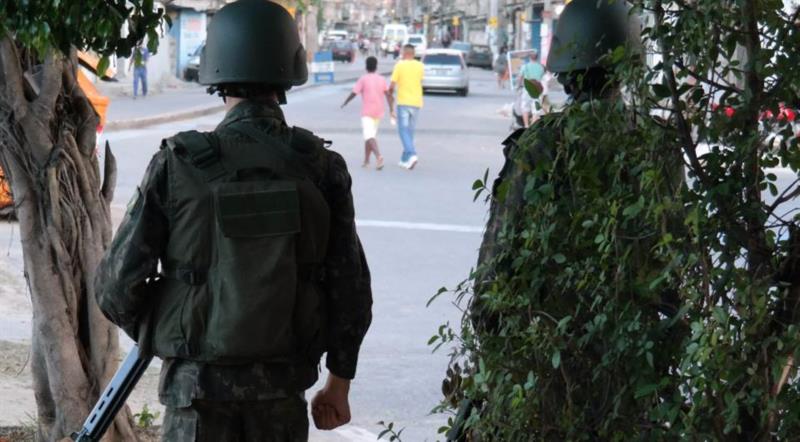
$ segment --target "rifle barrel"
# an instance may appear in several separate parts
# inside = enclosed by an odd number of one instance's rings
[[[103,392],[83,425],[81,431],[72,435],[72,439],[77,442],[98,442],[113,422],[118,412],[122,408],[131,392],[147,368],[153,356],[142,356],[139,351],[139,347],[135,345],[129,353]]]

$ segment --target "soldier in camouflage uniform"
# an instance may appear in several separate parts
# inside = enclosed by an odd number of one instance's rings
[[[606,67],[601,64],[602,57],[619,46],[626,47],[637,44],[637,39],[632,38],[637,31],[636,25],[629,20],[627,9],[622,1],[606,1],[598,3],[593,0],[576,0],[565,7],[555,31],[547,61],[547,70],[555,74],[572,102],[591,102],[599,109],[612,110],[615,102],[621,100],[619,86],[608,81]],[[560,142],[564,124],[564,116],[558,113],[547,115],[529,129],[518,129],[503,142],[505,163],[492,188],[493,197],[490,210],[490,217],[479,254],[479,264],[488,262],[500,252],[499,240],[506,226],[515,226],[520,219],[520,213],[525,204],[524,192],[531,170],[542,161],[552,161],[555,148]],[[482,282],[491,279],[491,269],[483,268],[478,280],[478,293]]]
[[[167,409],[163,426],[163,441],[306,441],[308,437],[307,405],[303,392],[317,381],[321,353],[327,352],[328,380],[312,401],[312,413],[317,428],[332,429],[350,421],[348,398],[350,380],[354,377],[360,345],[371,321],[370,272],[355,228],[350,176],[342,156],[325,148],[327,143],[304,129],[289,127],[278,104],[285,102],[286,89],[306,82],[306,53],[300,43],[293,18],[280,6],[265,0],[241,0],[221,8],[210,25],[199,80],[224,98],[228,112],[214,132],[184,132],[164,141],[153,158],[113,242],[98,271],[97,300],[104,314],[138,342],[142,352],[163,358],[158,396]]]
[[[570,149],[587,149],[594,139],[567,139],[568,125],[586,123],[592,129],[570,130],[573,137],[606,130],[600,124],[604,121],[626,122],[613,127],[629,126],[629,133],[619,133],[617,137],[637,137],[637,123],[628,120],[619,84],[610,78],[608,61],[603,58],[619,47],[627,48],[629,54],[639,54],[638,20],[631,16],[623,0],[574,0],[565,7],[555,31],[547,61],[547,70],[555,74],[565,90],[573,107],[564,112],[545,115],[528,129],[517,130],[503,142],[505,161],[503,168],[493,184],[489,219],[481,246],[475,276],[474,292],[468,313],[476,338],[497,336],[504,318],[497,310],[502,302],[490,298],[498,279],[506,283],[515,277],[515,262],[524,243],[533,241],[520,235],[523,230],[544,221],[530,218],[530,205],[537,186],[552,186],[553,193],[566,200],[564,206],[570,205],[570,192],[586,190],[573,182],[565,165],[574,153]],[[668,133],[665,137],[664,152],[677,153],[664,162],[666,192],[674,195],[683,183],[682,160],[679,149],[672,149]],[[468,399],[460,401],[459,410],[452,429],[448,433],[448,441],[476,440],[476,436],[464,428],[472,412],[480,413],[483,406]],[[577,304],[577,293],[561,293],[548,299],[549,313],[559,318],[573,313],[572,307]],[[657,297],[656,310],[667,316],[674,315],[679,304],[674,290],[667,289]],[[442,385],[446,397],[460,400],[463,382],[456,366]],[[664,263],[651,260],[648,253],[653,244],[648,240],[640,240],[635,252],[643,258],[638,263],[642,268],[664,268]],[[609,149],[596,157],[598,183],[592,183],[602,189],[602,182],[610,183],[613,178],[603,174],[602,167],[620,151]],[[565,251],[565,253],[593,253],[594,249]],[[551,167],[537,179],[537,169]],[[539,288],[530,287],[531,297],[537,296]],[[543,402],[553,398],[540,396],[536,399]],[[581,121],[568,121],[577,116]],[[678,335],[673,342],[681,342]],[[583,355],[586,361],[592,356]]]

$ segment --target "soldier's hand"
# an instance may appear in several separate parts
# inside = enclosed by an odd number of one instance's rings
[[[316,427],[321,430],[330,430],[346,424],[350,421],[351,417],[348,399],[350,381],[346,379],[340,378],[332,374],[329,374],[326,384],[315,396],[311,403],[312,411],[312,415]]]

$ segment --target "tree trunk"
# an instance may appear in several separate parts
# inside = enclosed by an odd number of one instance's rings
[[[107,148],[104,179],[101,175],[95,150],[97,116],[76,80],[77,66],[75,50],[67,57],[53,50],[41,61],[34,55],[19,49],[10,37],[2,36],[0,43],[0,164],[5,171],[13,192],[20,228],[26,278],[31,291],[33,304],[32,370],[38,413],[38,440],[49,441],[61,439],[78,430],[104,387],[116,370],[119,350],[117,329],[105,319],[96,305],[93,282],[96,268],[112,236],[109,206],[112,198],[116,174],[114,158]],[[129,412],[126,408],[109,430],[107,440],[135,440]]]

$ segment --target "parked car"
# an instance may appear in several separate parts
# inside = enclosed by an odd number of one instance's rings
[[[332,52],[332,56],[334,61],[353,62],[355,55],[355,51],[351,42],[347,40],[338,40],[330,43],[330,49]]]
[[[330,30],[325,33],[325,38],[332,41],[347,40],[349,39],[349,33],[345,30]]]
[[[190,57],[184,70],[184,81],[199,81],[199,70],[202,52],[204,48],[204,43],[202,43],[195,51],[190,54]]]
[[[451,49],[460,51],[465,59],[466,59],[471,49],[472,44],[467,42],[461,41],[452,41],[449,47]]]
[[[422,83],[423,92],[431,90],[453,90],[462,96],[467,96],[469,91],[469,73],[464,58],[461,51],[454,49],[428,49],[422,57],[422,62],[424,65],[424,75]]]
[[[424,35],[420,34],[409,34],[403,43],[404,45],[409,44],[415,47],[415,52],[418,56],[425,52],[427,48],[427,43]]]
[[[471,45],[470,51],[467,55],[467,65],[470,66],[480,67],[488,69],[492,69],[493,58],[491,50],[488,45]]]

